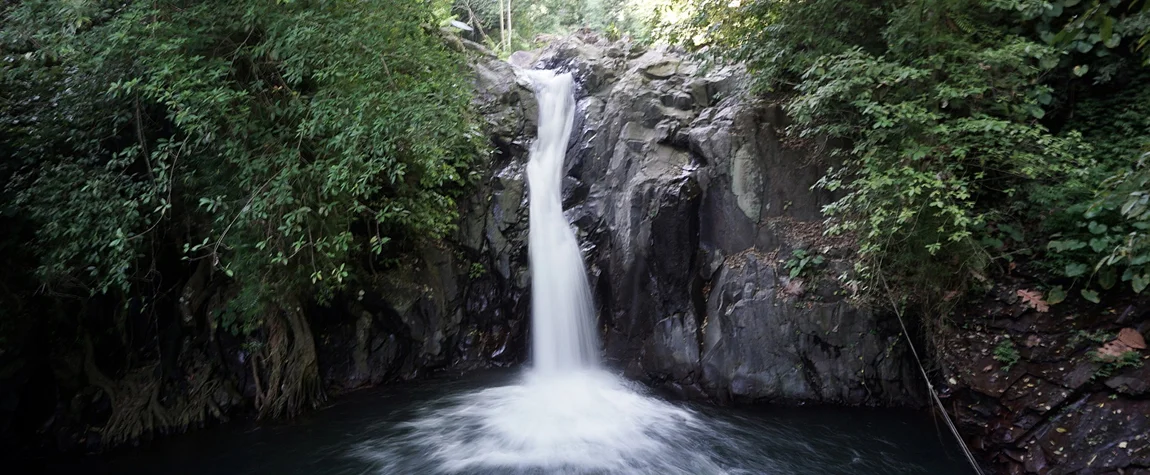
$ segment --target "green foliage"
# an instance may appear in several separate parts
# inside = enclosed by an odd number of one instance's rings
[[[1116,334],[1102,330],[1096,330],[1092,332],[1088,332],[1083,330],[1077,330],[1071,337],[1069,341],[1072,346],[1077,345],[1085,341],[1089,341],[1099,345],[1104,344],[1116,338]]]
[[[824,264],[824,257],[821,255],[813,255],[802,249],[796,249],[792,251],[792,257],[787,260],[784,264],[784,268],[788,270],[790,279],[795,279],[809,274]]]
[[[1143,364],[1141,354],[1135,350],[1130,350],[1123,352],[1118,358],[1106,358],[1100,357],[1095,351],[1092,355],[1091,360],[1101,364],[1095,371],[1091,379],[1104,379],[1125,368],[1140,368]]]
[[[1066,277],[1091,281],[1107,291],[1119,282],[1128,283],[1134,292],[1139,293],[1145,290],[1150,283],[1150,182],[1150,172],[1145,163],[1150,154],[1145,154],[1135,167],[1119,173],[1105,180],[1097,197],[1084,214],[1077,231],[1060,234],[1047,245],[1055,253],[1070,256],[1063,270]],[[1097,302],[1098,298],[1094,291],[1083,288],[1083,296],[1089,300]]]
[[[162,255],[176,253],[189,260],[209,259],[218,271],[234,280],[238,290],[225,320],[233,329],[250,330],[267,304],[289,295],[324,296],[353,278],[359,260],[403,250],[403,242],[444,237],[453,228],[457,197],[467,181],[469,162],[481,149],[481,134],[472,118],[465,62],[438,37],[430,2],[313,2],[231,1],[200,3],[29,0],[6,7],[0,38],[2,107],[0,148],[21,161],[6,189],[18,209],[37,224],[38,277],[51,286],[130,294],[144,280],[152,279]]]
[[[455,17],[475,29],[473,38],[484,43],[501,54],[509,54],[514,51],[536,48],[535,38],[539,35],[568,35],[581,28],[587,28],[606,35],[610,39],[617,39],[625,34],[640,40],[649,40],[656,11],[673,0],[511,0],[455,0],[451,11]],[[511,27],[506,26],[506,10],[510,2]],[[500,20],[500,8],[504,11],[504,20]]]
[[[1056,47],[1066,53],[1061,61],[1064,66],[1069,66],[1076,77],[1090,75],[1103,82],[1109,80],[1127,58],[1136,58],[1140,53],[1143,61],[1150,61],[1150,52],[1145,47],[1150,38],[1150,3],[1143,0],[1000,0],[995,3],[998,8],[1018,11],[1027,29],[1032,29],[1039,39]]]
[[[1092,158],[1111,171],[1129,168],[1143,152],[1150,151],[1150,89],[1142,87],[1150,81],[1150,70],[1144,70],[1139,73],[1116,78],[1104,87],[1079,87],[1075,94],[1085,96],[1076,102],[1065,128],[1081,131],[1085,139],[1093,144]]]
[[[1061,208],[1066,210],[1053,220],[1050,227],[1057,232],[1047,246],[1051,267],[1065,276],[1106,291],[1121,283],[1127,283],[1134,292],[1142,292],[1150,282],[1150,249],[1147,236],[1150,220],[1146,191],[1150,186],[1150,171],[1146,168],[1150,152],[1150,90],[1141,86],[1150,78],[1150,74],[1143,73],[1123,80],[1111,81],[1110,86],[1130,84],[1116,93],[1096,93],[1081,101],[1067,127],[1082,130],[1086,138],[1095,145],[1091,160],[1099,165],[1093,173],[1093,181],[1098,184],[1091,195],[1082,193],[1072,194],[1072,199],[1063,198]],[[1096,291],[1083,288],[1084,296],[1091,301],[1099,301]]]
[[[1020,361],[1021,357],[1012,340],[1005,338],[995,347],[993,354],[993,358],[1002,364],[1003,371],[1010,371],[1011,368]]]
[[[1088,242],[1091,250],[1104,255],[1094,266],[1097,284],[1107,289],[1115,285],[1115,276],[1119,274],[1121,282],[1129,282],[1134,292],[1140,293],[1150,285],[1150,170],[1146,163],[1150,156],[1147,152],[1139,161],[1135,168],[1126,170],[1103,181],[1101,194],[1084,216],[1088,219],[1101,219],[1109,216],[1110,226],[1093,221],[1087,226],[1090,233],[1095,236]]]
[[[1137,269],[1127,273],[1144,245],[1135,225],[1142,209],[1138,204],[1139,170],[1104,178],[1129,167],[1130,144],[1146,134],[1146,92],[1137,79],[1144,50],[1145,1],[934,0],[874,1],[809,0],[790,2],[755,0],[736,2],[710,0],[699,3],[670,37],[715,54],[719,59],[746,62],[758,92],[783,92],[794,121],[787,134],[809,142],[829,138],[844,146],[832,151],[840,163],[816,185],[841,197],[824,208],[831,232],[854,235],[860,247],[855,276],[865,290],[881,280],[921,301],[935,301],[971,279],[985,281],[995,262],[1011,262],[1022,256],[1049,260],[1048,265],[1085,276],[1096,266],[1104,282],[1143,279]],[[1077,251],[1089,247],[1091,264],[1046,253],[1045,239],[1057,232],[1069,237],[1077,229],[1095,236],[1069,245]],[[1118,85],[1121,94],[1079,100],[1069,92],[1080,90],[1087,79]],[[1085,127],[1070,111],[1078,100],[1083,121],[1096,122],[1088,116],[1105,115],[1110,126]],[[1128,115],[1109,102],[1138,100]]]
[[[473,279],[477,279],[488,273],[485,266],[481,263],[477,262],[473,262],[470,267],[469,272],[469,278]]]
[[[763,91],[784,89],[802,81],[801,76],[816,60],[825,54],[845,51],[857,47],[870,51],[881,51],[882,40],[875,26],[882,23],[887,13],[889,1],[869,0],[850,2],[835,0],[816,0],[789,2],[758,0],[733,2],[725,0],[703,0],[696,2],[681,1],[685,18],[678,22],[670,21],[661,26],[660,33],[670,41],[705,48],[724,59],[743,63],[753,72],[756,89]]]

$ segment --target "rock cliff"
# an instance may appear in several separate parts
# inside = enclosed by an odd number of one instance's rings
[[[577,226],[596,299],[606,359],[633,377],[683,396],[722,403],[769,401],[801,403],[924,405],[927,400],[894,316],[852,305],[834,277],[848,269],[849,243],[823,237],[821,208],[835,197],[811,188],[831,164],[827,150],[835,144],[783,139],[787,118],[780,107],[748,93],[744,74],[737,68],[706,69],[673,51],[606,42],[591,35],[574,35],[538,51],[515,53],[510,62],[525,68],[554,68],[573,72],[579,84],[576,124],[570,144],[563,196],[569,219]],[[985,294],[974,291],[934,337],[937,360],[928,360],[943,400],[975,454],[994,473],[1147,473],[1150,444],[1147,438],[1147,367],[1137,362],[1122,367],[1090,356],[1121,330],[1145,335],[1150,329],[1146,299],[1116,303],[1103,316],[1090,306],[1041,314],[1021,303],[1013,290],[1035,285],[1034,280],[1004,277]],[[488,57],[481,65],[478,85],[503,158],[492,170],[484,223],[500,223],[511,232],[488,233],[483,247],[515,296],[526,292],[525,230],[513,223],[526,212],[522,166],[533,125],[529,90],[515,83],[512,68]]]
[[[510,61],[520,67],[551,68],[573,72],[578,83],[576,123],[569,146],[563,194],[567,216],[577,226],[598,308],[607,361],[623,368],[628,375],[686,396],[729,402],[775,401],[886,405],[921,403],[916,376],[906,357],[906,344],[890,317],[850,305],[833,278],[844,269],[845,246],[822,236],[820,208],[833,197],[810,189],[828,165],[820,143],[783,143],[780,137],[787,120],[780,108],[749,96],[742,71],[735,68],[706,69],[671,50],[602,41],[593,35],[574,35],[538,51],[515,53]],[[535,112],[526,85],[516,83],[512,67],[489,57],[476,61],[478,97],[502,157],[490,172],[488,203],[475,202],[462,228],[466,247],[485,258],[493,279],[518,296],[527,284],[523,162]]]

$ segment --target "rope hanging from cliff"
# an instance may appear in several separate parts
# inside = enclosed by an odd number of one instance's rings
[[[945,421],[958,442],[970,464],[974,469],[976,474],[981,475],[984,473],[947,412],[932,383],[923,365],[915,347],[910,337],[899,307],[893,298],[889,287],[885,278],[880,274],[886,294],[891,303],[893,309],[902,329],[902,333],[909,346],[926,384],[931,397],[936,404]]]

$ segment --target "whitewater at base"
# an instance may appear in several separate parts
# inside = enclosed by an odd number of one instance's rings
[[[529,252],[532,274],[532,368],[519,384],[486,389],[461,395],[437,407],[427,406],[425,416],[401,425],[405,433],[396,439],[359,447],[355,454],[378,461],[394,471],[410,469],[389,463],[404,458],[398,454],[418,452],[434,464],[434,469],[442,472],[491,471],[499,473],[531,471],[593,473],[716,473],[723,472],[689,445],[705,438],[710,431],[693,412],[638,392],[632,384],[598,368],[593,307],[579,246],[574,231],[564,217],[560,196],[565,154],[574,118],[573,81],[571,75],[544,71],[521,71],[536,89],[539,107],[539,127],[527,167],[529,190]]]
[[[412,474],[525,475],[529,474],[756,475],[957,475],[971,473],[960,459],[942,449],[944,433],[926,419],[911,424],[906,411],[874,413],[864,409],[832,408],[781,408],[758,412],[665,401],[645,387],[600,370],[583,371],[549,377],[528,369],[513,380],[482,389],[465,389],[399,410],[361,430],[371,438],[355,445],[349,453],[345,445],[332,444],[362,467],[338,473],[391,475]]]
[[[721,434],[693,412],[645,394],[625,380],[598,369],[559,375],[544,375],[529,371],[518,384],[479,390],[429,404],[421,409],[426,415],[400,425],[398,434],[361,445],[352,454],[378,463],[379,473],[482,473],[615,473],[674,474],[753,473],[725,469],[717,460],[713,460],[715,443],[723,444]]]
[[[256,475],[596,474],[831,474],[961,475],[970,471],[944,451],[938,426],[902,413],[830,408],[718,408],[686,402],[667,402],[643,387],[598,368],[593,309],[575,233],[564,218],[558,196],[566,141],[570,134],[573,103],[571,76],[527,71],[540,96],[540,131],[529,164],[531,210],[530,250],[533,284],[531,367],[514,375],[503,369],[472,372],[463,377],[445,373],[429,380],[400,383],[343,396],[324,409],[291,421],[226,425],[158,443],[145,449],[77,459],[53,460],[47,474],[186,475],[229,473]]]
[[[837,473],[828,463],[815,462],[824,457],[810,444],[785,435],[764,445],[760,431],[707,416],[649,395],[644,388],[598,368],[593,308],[576,234],[564,217],[560,197],[564,157],[575,113],[572,76],[545,71],[521,71],[535,87],[539,106],[539,131],[527,165],[530,205],[529,252],[532,274],[532,367],[514,384],[471,391],[425,404],[387,435],[357,445],[351,456],[372,463],[380,474],[449,473],[533,474],[542,473],[646,474],[799,474],[821,465],[822,473]],[[843,473],[868,473],[850,456]],[[885,466],[880,473],[900,473]]]

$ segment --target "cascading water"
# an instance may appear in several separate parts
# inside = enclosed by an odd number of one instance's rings
[[[475,390],[446,378],[421,383],[432,391],[398,385],[399,392],[361,394],[359,403],[341,402],[286,426],[270,424],[258,430],[232,426],[232,433],[202,433],[200,440],[162,452],[160,458],[147,451],[113,470],[93,469],[91,458],[53,473],[182,474],[225,473],[294,475],[539,474],[768,474],[772,475],[953,474],[967,473],[937,452],[915,453],[937,428],[929,425],[893,441],[879,434],[904,433],[906,428],[886,417],[867,423],[838,412],[798,415],[789,410],[766,417],[729,410],[687,409],[685,404],[671,404],[597,366],[593,310],[578,243],[563,214],[560,193],[565,148],[573,126],[572,76],[544,71],[526,71],[539,94],[539,128],[527,168],[530,188],[530,256],[532,271],[533,365],[513,384]],[[926,465],[907,462],[925,459]]]
[[[591,368],[595,365],[597,346],[593,328],[594,315],[580,249],[573,230],[564,217],[560,195],[565,154],[574,120],[573,80],[571,74],[556,74],[551,71],[524,71],[536,89],[539,114],[537,138],[532,147],[527,168],[529,191],[529,252],[532,276],[532,352],[534,369],[542,374]]]
[[[570,74],[557,74],[551,71],[520,71],[535,87],[539,106],[538,132],[527,167],[529,190],[529,252],[532,276],[532,366],[519,384],[481,390],[425,406],[415,420],[403,424],[404,436],[368,442],[357,449],[356,455],[381,463],[381,473],[433,472],[448,473],[638,473],[725,473],[710,457],[710,451],[694,447],[715,434],[693,412],[644,394],[642,388],[598,368],[593,306],[580,251],[573,229],[564,216],[560,195],[565,154],[574,119],[573,79]]]
[[[834,469],[807,442],[781,433],[764,443],[762,427],[753,432],[745,426],[711,418],[647,394],[644,389],[598,367],[593,308],[578,241],[563,213],[560,195],[564,156],[574,120],[573,77],[548,71],[521,71],[536,89],[539,107],[539,128],[527,167],[530,207],[529,251],[532,276],[532,366],[516,384],[473,391],[420,405],[414,414],[401,414],[398,429],[358,445],[352,455],[375,464],[381,474],[467,473],[518,474],[560,473],[627,474],[810,474],[810,466],[823,466],[826,473],[863,473],[868,470],[852,461]],[[885,467],[875,472],[894,473]]]

